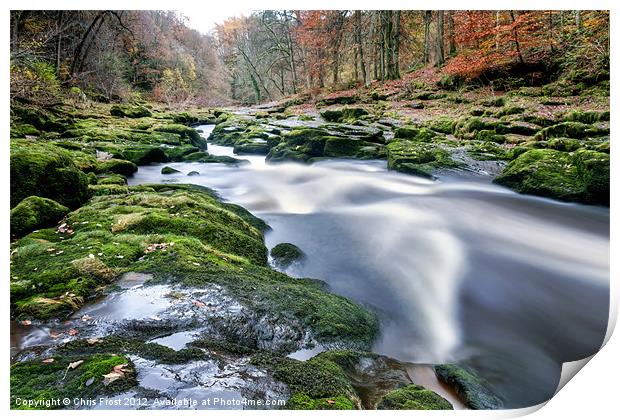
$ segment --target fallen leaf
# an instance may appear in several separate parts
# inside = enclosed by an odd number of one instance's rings
[[[104,377],[103,381],[103,384],[106,386],[115,381],[124,377],[124,373],[119,373],[114,371],[102,376]]]
[[[68,365],[68,368],[73,369],[74,369],[79,366],[84,362],[83,360],[79,360],[74,362],[73,362]]]
[[[63,335],[63,333],[58,333],[51,331],[50,331],[49,335],[51,339],[56,339]]]
[[[74,329],[70,329],[68,332],[69,335],[74,336],[78,335],[78,330]]]
[[[96,378],[92,377],[90,378],[85,382],[85,386],[87,386],[87,387],[93,384],[93,383],[95,379]]]
[[[326,402],[331,405],[332,404],[336,403],[335,402],[334,400],[327,400]]]
[[[125,372],[124,370],[127,366],[127,364],[121,364],[113,367],[113,372],[124,374]]]
[[[65,379],[69,369],[74,369],[80,366],[84,361],[83,360],[80,360],[70,363],[65,371],[65,373],[63,377],[63,381]]]
[[[53,358],[48,358],[50,359],[46,359],[42,360],[42,363],[46,364],[50,364],[54,362],[56,360]]]
[[[22,320],[21,323],[22,325],[27,326],[31,325],[33,323],[29,320]]]
[[[99,338],[89,338],[88,340],[87,338],[87,343],[91,345],[93,345],[101,342],[103,341]]]

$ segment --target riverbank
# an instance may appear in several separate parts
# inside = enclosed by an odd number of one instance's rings
[[[38,400],[59,397],[129,396],[147,399],[193,395],[203,399],[218,394],[241,398],[287,401],[286,408],[448,408],[452,406],[439,395],[416,387],[401,361],[369,352],[377,346],[382,310],[329,281],[333,273],[317,276],[320,280],[292,277],[269,266],[264,236],[270,226],[241,207],[222,201],[212,189],[169,182],[179,175],[202,178],[209,165],[241,171],[247,166],[243,154],[265,155],[268,163],[313,162],[333,158],[387,161],[387,168],[431,180],[449,175],[501,180],[515,190],[573,201],[604,204],[608,183],[608,115],[602,98],[583,103],[569,96],[544,123],[537,111],[541,96],[504,96],[491,100],[480,92],[460,95],[448,92],[419,93],[428,87],[420,85],[400,102],[384,91],[368,98],[341,93],[318,99],[313,105],[303,101],[246,109],[171,111],[152,104],[62,106],[44,110],[16,104],[11,134],[11,265],[11,309],[17,341],[12,368],[12,395]],[[471,408],[500,408],[505,403],[477,373],[475,362],[438,370],[440,379]],[[164,182],[145,185],[127,185],[140,166],[156,163]],[[237,156],[210,153],[207,141],[232,147]],[[174,162],[194,162],[196,174],[179,172]],[[215,125],[207,140],[194,127],[200,124]],[[309,349],[310,360],[296,360],[285,356]],[[451,115],[436,116],[449,102]],[[314,356],[313,347],[328,350]],[[337,286],[335,295],[324,282]],[[206,391],[206,383],[218,384]]]

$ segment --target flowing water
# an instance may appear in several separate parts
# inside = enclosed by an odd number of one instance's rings
[[[287,269],[291,276],[315,277],[327,281],[334,292],[374,307],[382,318],[382,333],[373,350],[406,362],[435,363],[464,360],[480,371],[511,408],[539,403],[551,397],[557,385],[562,362],[583,358],[598,350],[606,332],[609,304],[609,209],[565,203],[515,194],[490,182],[490,177],[454,176],[434,181],[387,171],[385,161],[327,160],[310,165],[292,164],[267,165],[263,156],[239,156],[249,162],[238,167],[219,164],[181,163],[168,164],[182,172],[171,175],[159,174],[163,164],[141,167],[129,183],[194,183],[215,189],[225,199],[243,206],[266,221],[273,228],[265,235],[268,248],[280,242],[293,242],[307,254],[306,260]],[[235,156],[231,148],[209,144],[210,154]],[[214,126],[202,126],[205,138]],[[198,170],[199,176],[184,175]]]

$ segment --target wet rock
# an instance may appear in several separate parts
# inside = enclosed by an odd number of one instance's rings
[[[433,143],[404,140],[395,140],[388,144],[387,149],[388,168],[410,174],[433,179],[434,177],[433,173],[439,169],[454,168],[459,167],[459,163],[452,159],[449,151],[442,147]]]
[[[28,196],[37,196],[51,199],[70,208],[75,208],[88,199],[88,181],[86,176],[75,164],[67,151],[48,143],[24,140],[11,140],[10,167],[11,172],[10,181],[10,194],[11,208],[15,206]]]
[[[191,171],[186,175],[191,176],[198,176],[201,174],[197,171]]]
[[[282,267],[286,267],[297,261],[299,261],[304,258],[305,254],[295,245],[290,243],[280,243],[275,246],[271,249],[270,254],[273,259],[275,264]]]
[[[151,117],[151,112],[146,107],[138,105],[134,106],[128,105],[113,105],[110,109],[110,113],[112,116],[132,118]]]
[[[10,211],[10,225],[12,234],[20,236],[36,229],[53,226],[58,222],[69,212],[68,208],[51,199],[34,196],[29,196],[23,200]]]
[[[382,399],[377,408],[381,410],[449,410],[453,409],[452,405],[445,399],[434,392],[418,385],[408,385],[408,386],[391,391]]]
[[[511,162],[493,182],[504,185],[522,193],[550,197],[562,200],[605,205],[609,205],[609,154],[584,149],[580,149],[572,153],[546,149],[537,149],[524,152]]]
[[[161,170],[161,174],[169,174],[180,173],[180,171],[171,167],[167,166],[164,166]]]
[[[459,396],[467,406],[473,409],[498,409],[503,407],[502,401],[489,389],[484,380],[478,377],[473,373],[465,369],[453,364],[448,364],[444,365],[435,365],[435,371],[439,379],[445,383],[453,387]]]

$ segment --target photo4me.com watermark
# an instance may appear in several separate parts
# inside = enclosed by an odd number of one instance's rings
[[[103,397],[90,399],[84,398],[62,398],[40,399],[29,399],[14,397],[14,402],[16,407],[35,409],[74,408],[86,408],[90,407],[107,408],[117,408],[124,407],[128,409],[140,408],[140,407],[163,408],[169,407],[190,409],[211,408],[215,409],[220,408],[245,408],[247,407],[258,408],[281,407],[285,405],[286,400],[280,399],[264,399],[230,398],[215,397],[203,399],[183,398],[155,398],[121,397]]]

